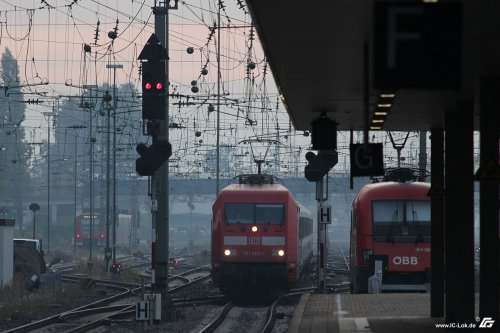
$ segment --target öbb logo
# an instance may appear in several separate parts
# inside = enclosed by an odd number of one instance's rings
[[[411,257],[407,256],[396,256],[394,257],[393,257],[392,261],[394,265],[418,265],[418,257],[412,256]]]

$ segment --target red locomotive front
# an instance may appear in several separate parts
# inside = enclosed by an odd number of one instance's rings
[[[242,287],[263,289],[267,288],[278,289],[286,289],[297,280],[302,259],[308,255],[299,253],[299,223],[300,208],[288,190],[279,184],[233,184],[222,190],[213,206],[212,235],[212,277],[214,282],[224,290],[237,290]]]
[[[425,291],[425,283],[427,282],[430,269],[430,199],[427,195],[429,184],[414,182],[410,183],[394,182],[384,182],[364,186],[359,193],[353,204],[351,227],[351,287],[353,292],[368,292],[368,279],[375,274],[375,261],[381,262],[382,274],[382,290],[408,290]]]

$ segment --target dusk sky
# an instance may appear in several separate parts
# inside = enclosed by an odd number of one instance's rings
[[[81,95],[83,86],[107,83],[113,84],[113,70],[105,68],[107,64],[122,64],[124,69],[117,69],[117,85],[132,83],[140,93],[141,85],[138,55],[154,30],[153,1],[41,1],[12,1],[0,1],[0,20],[2,31],[0,35],[0,49],[9,48],[19,63],[21,83],[26,99],[36,97],[41,93],[49,98]],[[231,128],[239,131],[221,131],[221,143],[235,146],[245,138],[274,133],[277,126],[287,132],[290,128],[287,115],[277,95],[274,80],[266,62],[255,30],[243,1],[229,0],[223,2],[225,7],[221,12],[221,92],[225,97],[241,101],[240,105],[222,106],[221,128]],[[217,32],[211,33],[217,21],[218,1],[192,0],[180,2],[177,10],[170,10],[169,23],[170,91],[193,97],[214,96],[217,92]],[[199,130],[206,131],[203,142],[210,144],[215,142],[215,113],[208,114],[208,104],[174,109],[171,105],[172,121],[189,126],[196,122]],[[28,117],[24,125],[34,129],[38,137],[45,137],[47,123],[42,114],[52,109],[52,102],[41,105],[27,105]],[[259,126],[245,126],[245,118],[257,121]],[[108,36],[108,32],[117,30],[118,36],[113,42]],[[198,93],[191,93],[192,80],[197,80]],[[91,46],[91,52],[84,52],[84,44]],[[247,65],[255,62],[255,69],[249,71]],[[201,74],[203,68],[207,69],[207,75]],[[186,52],[191,46],[193,53]],[[300,131],[299,139],[305,138]],[[171,136],[175,142],[176,133]],[[273,111],[263,113],[258,110]]]
[[[124,69],[117,69],[117,85],[131,83],[140,94],[141,86],[138,55],[154,30],[153,1],[122,0],[106,1],[84,0],[77,1],[63,0],[34,1],[0,0],[0,52],[8,47],[18,61],[21,81],[25,99],[47,97],[47,102],[37,105],[27,105],[27,119],[23,124],[32,137],[45,138],[47,131],[47,120],[42,113],[52,111],[54,98],[61,96],[80,96],[84,85],[113,84],[113,70],[105,68],[107,64],[122,64]],[[277,139],[284,149],[278,154],[283,154],[282,163],[286,165],[286,158],[294,162],[300,173],[305,163],[304,154],[311,141],[302,131],[295,132],[291,126],[285,109],[278,97],[275,83],[244,1],[236,0],[225,0],[221,16],[221,91],[225,98],[238,101],[233,104],[221,105],[221,144],[239,148],[243,154],[250,151],[249,147],[242,147],[241,141],[252,137]],[[170,106],[171,121],[186,127],[183,131],[171,131],[172,144],[176,147],[187,146],[187,141],[197,143],[201,138],[204,145],[215,145],[215,114],[207,111],[217,92],[217,32],[210,33],[217,21],[218,0],[187,0],[178,2],[178,10],[170,10],[169,23],[170,91],[197,99],[197,104],[190,106]],[[342,144],[339,148],[340,158],[339,164],[346,165],[347,146]],[[339,133],[339,142],[348,142],[347,133]],[[108,32],[116,30],[117,36],[113,43],[108,36]],[[265,154],[267,145],[254,149],[257,154]],[[191,91],[193,79],[197,82],[198,94]],[[194,138],[195,131],[201,131],[204,135],[200,138]],[[255,63],[255,69],[248,70],[248,63]],[[187,159],[196,152],[186,150]],[[91,52],[84,52],[85,43],[91,48]],[[189,47],[193,48],[193,54],[186,52]],[[201,74],[204,67],[208,70],[206,75]]]

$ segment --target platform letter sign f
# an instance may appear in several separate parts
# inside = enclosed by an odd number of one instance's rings
[[[422,39],[421,34],[417,32],[405,31],[400,30],[398,23],[402,20],[401,16],[418,15],[422,15],[425,10],[421,7],[388,7],[387,48],[387,68],[393,69],[397,67],[396,58],[397,60],[397,55],[398,43],[408,41],[413,41]]]
[[[420,1],[403,1],[381,0],[374,3],[374,20],[373,83],[375,88],[382,89],[460,89],[462,80],[462,18],[463,14],[462,3],[458,1],[440,2],[431,4]]]

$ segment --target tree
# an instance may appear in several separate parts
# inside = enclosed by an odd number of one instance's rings
[[[92,113],[92,136],[95,140],[94,147],[94,188],[95,192],[94,201],[94,209],[100,209],[104,204],[104,192],[106,172],[107,131],[107,116],[109,111],[112,116],[114,101],[112,100],[107,103],[102,98],[107,90],[112,95],[113,87],[105,83],[96,90],[85,90],[82,95],[60,100],[54,131],[55,143],[52,156],[57,160],[61,175],[58,180],[58,185],[62,188],[72,187],[74,182],[74,160],[76,155],[78,173],[77,180],[78,186],[82,185],[82,188],[89,189],[90,149],[90,113]],[[135,162],[137,155],[135,148],[138,143],[145,140],[142,135],[140,102],[136,99],[137,93],[133,85],[129,83],[117,87],[116,138],[116,167],[117,185],[121,186],[124,180],[136,179]],[[82,210],[89,209],[89,192],[78,191],[82,198]],[[114,122],[111,117],[110,139],[113,139],[112,127]],[[77,143],[77,152],[75,156],[75,134]],[[77,128],[82,125],[86,128]]]
[[[2,54],[1,58],[0,77],[4,93],[0,95],[0,187],[4,193],[8,194],[7,198],[11,200],[11,217],[15,217],[16,221],[20,224],[23,219],[23,211],[28,208],[23,206],[23,198],[28,178],[27,159],[28,161],[27,145],[25,141],[25,130],[22,124],[25,119],[25,113],[26,109],[22,95],[18,63],[7,47]]]

